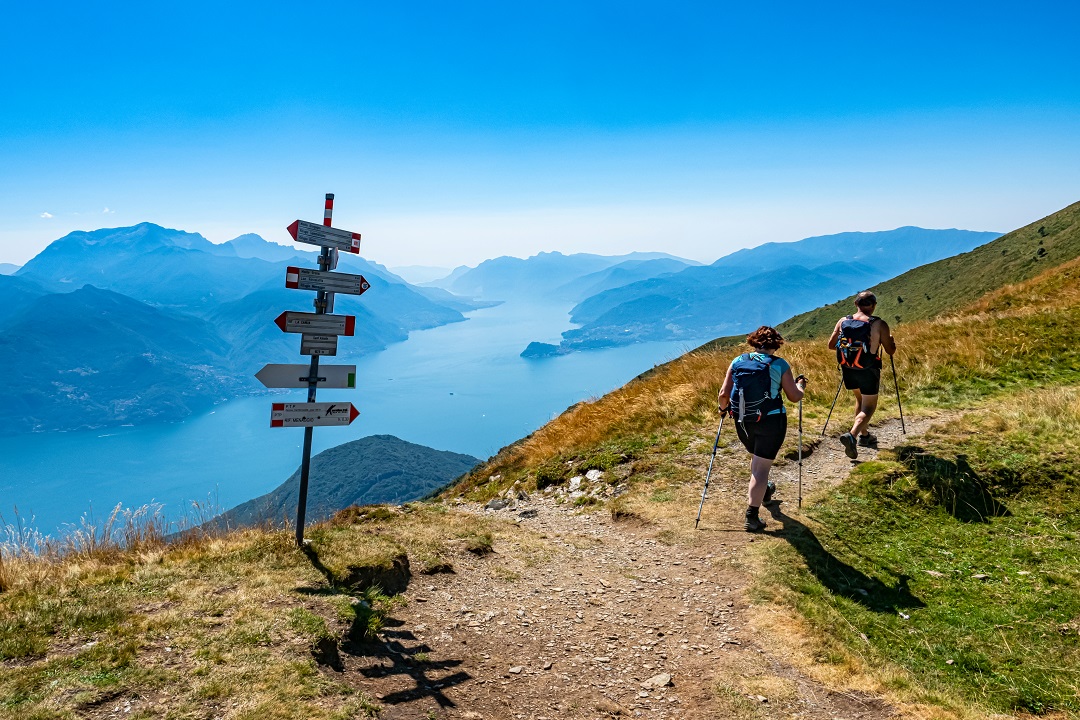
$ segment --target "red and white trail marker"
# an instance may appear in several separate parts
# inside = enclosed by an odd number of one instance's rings
[[[292,289],[320,291],[344,294],[361,295],[371,286],[362,275],[321,271],[312,269],[289,266],[286,270],[286,287]]]
[[[361,234],[301,220],[296,220],[287,228],[294,241],[330,248],[334,248],[343,251],[359,254]]]
[[[348,426],[359,415],[359,411],[351,403],[331,402],[309,402],[305,403],[272,403],[271,427]]]
[[[274,322],[283,332],[313,334],[320,335],[353,336],[355,328],[355,316],[337,315],[286,311],[277,317]]]

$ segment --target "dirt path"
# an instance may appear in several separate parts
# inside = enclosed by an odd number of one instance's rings
[[[461,558],[452,574],[415,577],[382,643],[345,656],[345,672],[381,701],[383,718],[503,718],[528,719],[637,717],[650,718],[878,718],[895,716],[895,711],[879,698],[829,690],[759,644],[748,630],[746,589],[752,578],[739,556],[749,541],[782,542],[770,534],[752,536],[741,530],[742,484],[720,483],[706,505],[706,516],[692,542],[671,541],[658,525],[614,522],[606,512],[581,512],[549,498],[535,497],[496,514],[519,526],[515,532],[500,534],[492,556]],[[804,459],[803,498],[845,477],[852,465],[835,438],[828,438]],[[782,512],[795,513],[797,464],[776,468]],[[887,421],[874,429],[883,448],[900,442],[899,422]],[[909,437],[925,430],[927,421],[908,422]],[[533,544],[534,552],[521,553],[514,543]],[[864,459],[876,457],[876,451],[860,449]]]

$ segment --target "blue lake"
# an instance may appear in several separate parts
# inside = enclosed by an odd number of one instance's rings
[[[315,428],[314,452],[371,434],[392,434],[412,442],[486,458],[550,420],[575,402],[604,394],[651,367],[677,357],[691,348],[683,343],[653,343],[526,361],[518,355],[531,340],[557,342],[561,332],[569,328],[568,305],[507,304],[470,313],[468,321],[413,333],[407,341],[356,362],[358,390],[320,391],[319,400],[349,400],[360,410],[360,417],[347,428]],[[46,533],[73,522],[90,509],[100,519],[115,506],[137,507],[152,501],[164,503],[169,517],[183,516],[194,500],[226,509],[271,490],[288,478],[299,465],[304,430],[268,427],[271,401],[306,401],[306,390],[234,400],[183,423],[82,432],[34,434],[0,438],[0,513],[7,524],[14,521],[16,513]]]

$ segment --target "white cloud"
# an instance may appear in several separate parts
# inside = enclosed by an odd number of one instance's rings
[[[111,209],[106,206],[103,210],[103,214],[114,214],[115,212],[114,210],[110,210]]]
[[[40,215],[41,218],[46,219],[52,218],[53,216],[52,214],[46,211],[47,212],[42,212]]]

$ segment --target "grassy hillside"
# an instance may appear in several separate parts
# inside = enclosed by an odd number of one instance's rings
[[[972,251],[922,266],[873,287],[880,301],[876,313],[893,325],[929,318],[947,312],[956,311],[1006,283],[1018,283],[1036,276],[1051,266],[1059,265],[1080,256],[1080,201],[1053,214],[1007,234]],[[788,338],[818,338],[830,335],[837,318],[852,311],[855,295],[792,318],[779,326],[781,333]]]

